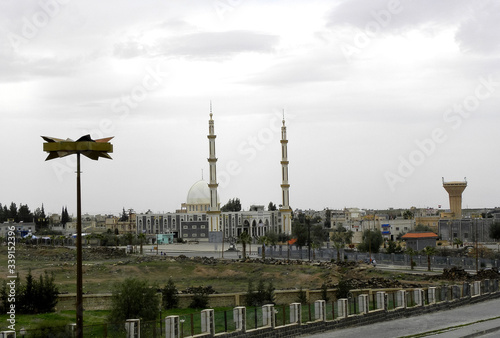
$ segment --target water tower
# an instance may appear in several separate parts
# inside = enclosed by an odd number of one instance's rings
[[[451,212],[451,218],[458,219],[462,218],[462,194],[467,186],[467,182],[465,177],[463,181],[455,181],[445,182],[443,177],[443,186],[449,195],[449,199]]]

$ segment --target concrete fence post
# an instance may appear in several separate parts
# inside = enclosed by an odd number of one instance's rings
[[[494,279],[493,282],[493,292],[498,292],[499,290],[499,281],[498,279]]]
[[[413,291],[414,297],[415,306],[423,306],[424,304],[424,291],[421,289],[416,289]]]
[[[473,296],[480,296],[481,294],[481,283],[480,281],[476,281],[474,282],[473,283]]]
[[[296,324],[301,325],[302,320],[301,319],[301,303],[293,303],[291,304],[290,305],[290,323],[292,324]]]
[[[369,299],[367,294],[360,294],[358,297],[359,313],[362,314],[367,314],[369,311],[369,302],[368,304]]]
[[[431,304],[435,304],[436,302],[436,287],[429,287],[428,290],[428,303]]]
[[[16,338],[16,332],[14,331],[1,331],[0,334],[0,338]]]
[[[215,334],[214,315],[214,310],[212,309],[206,309],[201,311],[201,333],[204,334],[214,335]]]
[[[405,290],[398,290],[396,294],[396,307],[399,308],[406,308],[407,306],[407,294]]]
[[[470,298],[471,296],[471,288],[469,283],[468,282],[464,282],[462,288],[462,297],[465,298]]]
[[[386,311],[387,309],[386,297],[386,293],[382,291],[376,293],[376,309],[378,310],[382,310]]]
[[[337,302],[338,304],[338,318],[347,318],[348,316],[348,299],[344,298],[340,299],[339,298]]]
[[[485,279],[484,281],[483,279],[484,288],[484,292],[485,294],[489,294],[491,291],[490,286],[491,284],[489,279]]]
[[[460,299],[460,287],[458,285],[454,285],[451,287],[452,291],[452,300]]]
[[[315,320],[318,321],[326,321],[326,304],[325,300],[317,300],[319,301],[315,301],[314,305],[315,311]]]
[[[235,307],[233,310],[233,319],[235,323],[236,329],[236,331],[240,331],[244,333],[246,332],[246,307],[240,306],[239,307]]]
[[[180,323],[179,316],[169,316],[165,318],[165,337],[168,338],[179,338],[180,336],[180,329],[179,327]]]
[[[276,326],[276,319],[274,305],[272,304],[267,304],[263,306],[262,305],[263,319],[263,325],[272,327],[274,329]]]
[[[126,334],[126,338],[140,338],[140,319],[127,319],[125,323]]]
[[[442,286],[440,292],[441,290],[441,301],[446,301],[444,302],[448,301],[448,288],[445,284],[445,286]]]

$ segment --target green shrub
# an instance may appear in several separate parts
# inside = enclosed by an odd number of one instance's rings
[[[140,319],[146,321],[156,320],[159,314],[159,299],[156,293],[156,287],[150,287],[147,282],[147,281],[134,278],[127,278],[121,283],[115,284],[112,294],[112,303],[111,312],[109,316],[109,320],[114,323],[126,320],[127,319]]]
[[[179,300],[178,291],[174,283],[170,277],[169,279],[166,286],[162,289],[162,303],[164,309],[173,309],[178,307]]]
[[[297,302],[298,302],[302,304],[307,304],[308,302],[306,290],[305,292],[301,286],[299,289],[297,300]]]

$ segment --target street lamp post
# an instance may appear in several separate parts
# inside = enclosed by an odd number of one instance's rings
[[[77,288],[76,311],[76,337],[83,338],[83,317],[82,280],[82,244],[81,203],[80,156],[81,154],[93,160],[97,160],[101,157],[111,159],[108,153],[113,152],[113,146],[108,142],[114,137],[105,138],[96,140],[92,140],[89,134],[81,137],[76,141],[69,139],[66,140],[50,137],[41,136],[47,142],[43,144],[43,150],[49,153],[45,161],[53,159],[59,158],[75,154],[77,155],[77,243]]]

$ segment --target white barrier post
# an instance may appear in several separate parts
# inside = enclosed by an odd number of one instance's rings
[[[325,307],[326,302],[323,300],[317,300],[319,301],[315,301],[314,305],[315,311],[315,320],[318,321],[326,321],[326,305]]]
[[[168,338],[178,338],[180,337],[180,333],[179,324],[180,326],[179,316],[169,316],[165,318],[165,337]]]
[[[127,338],[140,338],[140,319],[127,319],[125,323],[126,335]]]
[[[301,303],[293,303],[291,304],[290,305],[290,323],[292,324],[296,324],[301,325]]]
[[[212,309],[206,309],[201,311],[201,333],[204,334],[208,334],[213,335],[215,334],[214,317],[214,310]]]

